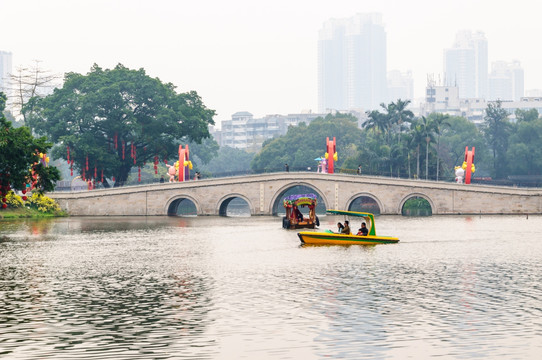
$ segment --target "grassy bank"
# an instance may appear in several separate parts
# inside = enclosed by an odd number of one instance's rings
[[[14,209],[10,208],[4,209],[0,209],[0,219],[7,219],[28,218],[44,218],[59,217],[63,217],[68,216],[66,212],[61,211],[57,212],[42,212],[36,209],[23,207],[19,208]]]

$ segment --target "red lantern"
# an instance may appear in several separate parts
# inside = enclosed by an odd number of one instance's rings
[[[22,199],[23,201],[27,201],[27,196],[23,196]]]
[[[4,209],[7,208],[7,204],[3,203],[5,204],[2,204],[2,208]]]
[[[26,194],[26,190],[24,189],[20,192],[22,192],[22,194]],[[23,186],[25,186],[24,183]]]
[[[8,200],[4,197],[3,199],[2,197],[2,202],[6,203],[7,201]]]

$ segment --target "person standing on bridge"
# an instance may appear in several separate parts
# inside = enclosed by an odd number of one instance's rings
[[[284,166],[285,167],[285,171],[288,172],[289,172],[289,166],[286,162]]]
[[[359,166],[358,164],[357,175],[361,175],[362,168],[361,163]]]

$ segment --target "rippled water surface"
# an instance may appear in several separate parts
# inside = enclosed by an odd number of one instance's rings
[[[378,216],[377,233],[401,238],[399,245],[301,247],[295,231],[282,230],[280,218],[266,217],[238,218],[201,217],[195,218],[70,218],[35,221],[0,222],[0,359],[293,359],[416,359],[434,357],[461,359],[540,359],[542,352],[542,216],[505,216],[407,218]],[[321,217],[322,228],[332,228],[342,217]]]

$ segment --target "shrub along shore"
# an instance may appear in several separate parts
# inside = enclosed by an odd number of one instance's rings
[[[16,194],[11,190],[6,196],[6,200],[7,208],[0,208],[0,219],[32,218],[60,217],[67,216],[67,215],[53,199],[38,193],[34,193],[24,201],[22,197]]]

